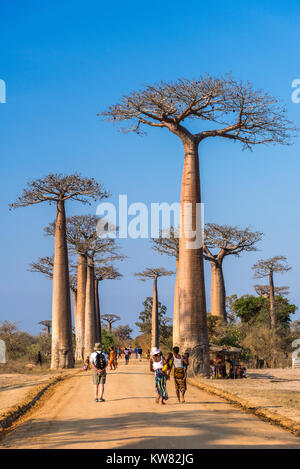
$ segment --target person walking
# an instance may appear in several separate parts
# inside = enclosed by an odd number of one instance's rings
[[[125,363],[127,365],[129,364],[129,360],[130,356],[129,350],[127,347],[124,349]]]
[[[94,397],[95,402],[103,402],[106,400],[103,398],[104,390],[104,386],[106,382],[106,370],[108,363],[107,355],[103,353],[101,343],[95,343],[94,350],[90,357],[90,362],[92,369],[92,373],[93,381],[95,392],[95,399]],[[100,396],[99,393],[99,386],[100,388]]]
[[[36,364],[37,365],[39,364],[41,367],[42,363],[42,358],[41,353],[39,350],[38,352]]]
[[[157,347],[153,347],[151,351],[150,366],[150,371],[155,372],[155,379],[156,397],[155,402],[159,404],[160,400],[163,406],[168,397],[166,386],[166,379],[167,379],[166,375],[163,371],[164,362],[163,357],[161,351]]]
[[[186,373],[184,365],[188,366],[188,359],[183,356],[179,354],[179,347],[173,347],[173,360],[172,365],[174,368],[174,376],[175,386],[178,403],[182,402],[183,403],[185,402],[186,384]],[[180,399],[181,396],[181,401]]]
[[[116,369],[115,362],[115,352],[113,347],[110,347],[109,356],[108,364],[110,365],[110,370],[114,370]]]
[[[142,361],[142,348],[139,348],[138,351],[138,355],[139,361]]]
[[[137,345],[134,349],[134,352],[136,360],[138,359],[138,349]]]

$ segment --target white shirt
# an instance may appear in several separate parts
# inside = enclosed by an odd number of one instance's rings
[[[98,353],[101,353],[98,351],[94,351],[96,352],[92,352],[92,354],[90,356],[90,362],[94,364],[95,366],[95,360]],[[108,360],[108,359],[105,353],[103,351],[102,353],[105,358],[106,364],[107,366]]]
[[[153,360],[152,360],[152,364],[154,371],[159,370],[157,369],[162,369],[163,367],[163,360],[159,361],[161,362],[157,362]]]
[[[183,366],[183,359],[182,355],[180,359],[175,357],[175,355],[173,355],[173,360],[174,358],[173,364],[174,368],[182,368]]]

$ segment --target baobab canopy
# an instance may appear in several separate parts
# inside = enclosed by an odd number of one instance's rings
[[[288,142],[291,122],[285,117],[285,110],[279,100],[260,90],[255,90],[249,82],[235,81],[230,74],[220,77],[213,77],[208,74],[195,79],[180,79],[174,82],[167,83],[163,81],[153,85],[148,85],[144,89],[123,96],[119,104],[113,105],[99,115],[109,120],[117,121],[131,121],[132,125],[122,130],[144,133],[143,126],[164,127],[181,137],[189,136],[190,132],[182,125],[185,120],[197,119],[213,123],[213,128],[200,131],[193,135],[199,142],[205,138],[218,136],[241,141],[245,147],[251,148],[255,144],[279,143],[283,144]]]

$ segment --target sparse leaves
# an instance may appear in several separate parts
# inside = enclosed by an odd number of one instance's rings
[[[124,96],[119,104],[111,106],[100,115],[108,120],[117,122],[128,121],[129,125],[124,131],[129,132],[144,133],[143,126],[163,127],[167,128],[182,139],[193,139],[199,142],[208,137],[221,137],[241,141],[247,149],[256,144],[281,143],[286,145],[289,141],[290,132],[295,130],[285,115],[285,108],[280,104],[279,100],[260,90],[255,90],[249,82],[235,81],[230,74],[221,77],[213,77],[208,74],[200,76],[198,80],[182,79],[169,83],[161,82]],[[184,120],[199,119],[206,123],[207,121],[212,123],[211,128],[193,134],[183,125]]]
[[[95,201],[108,197],[109,193],[104,189],[102,185],[92,178],[87,178],[75,173],[71,175],[64,175],[60,173],[50,174],[43,178],[37,179],[32,181],[28,181],[27,186],[23,191],[22,195],[18,197],[15,203],[10,204],[10,209],[14,208],[23,207],[44,202],[55,203],[70,199],[78,201],[84,204],[90,203],[89,200],[91,199]]]
[[[274,272],[283,273],[288,271],[292,268],[287,264],[287,260],[285,256],[277,256],[264,260],[260,260],[255,264],[254,264],[252,268],[254,271],[254,278],[260,278],[267,277]]]
[[[163,267],[159,267],[161,268],[148,268],[141,272],[135,273],[134,275],[140,279],[138,280],[145,281],[149,279],[154,279],[159,277],[166,276],[174,275],[176,273],[172,271],[168,271]]]

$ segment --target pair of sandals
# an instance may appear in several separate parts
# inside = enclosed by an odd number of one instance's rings
[[[95,402],[105,402],[105,399],[101,398],[100,399],[96,398],[95,397]]]

